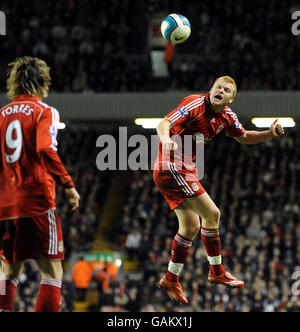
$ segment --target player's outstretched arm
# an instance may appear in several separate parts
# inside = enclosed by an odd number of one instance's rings
[[[174,151],[178,149],[178,145],[170,138],[170,131],[173,126],[171,122],[169,120],[165,119],[160,122],[160,123],[157,127],[157,133],[163,146],[163,149],[169,151]]]
[[[265,131],[246,131],[245,134],[239,137],[235,137],[235,140],[239,142],[241,144],[256,144],[268,141],[281,136],[285,133],[283,128],[280,124],[276,123],[279,121],[278,120],[277,118],[271,125],[269,130]]]

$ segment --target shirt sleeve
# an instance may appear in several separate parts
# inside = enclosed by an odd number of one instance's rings
[[[71,177],[66,170],[57,152],[57,148],[58,144],[57,142],[58,126],[60,120],[58,111],[53,108],[48,108],[43,110],[41,114],[37,120],[37,129],[36,142],[37,152],[43,160],[49,172],[52,174],[56,181],[59,180],[64,186],[69,187],[75,187]]]
[[[245,134],[246,131],[243,126],[240,122],[236,114],[230,109],[226,110],[225,109],[225,114],[224,116],[228,124],[229,125],[225,128],[225,132],[227,136],[232,137],[239,137]]]
[[[176,108],[167,115],[164,118],[168,120],[175,126],[179,125],[187,121],[194,119],[199,113],[199,107],[204,104],[205,98],[205,96],[197,95],[190,95],[192,96],[185,97],[180,103],[177,108]]]

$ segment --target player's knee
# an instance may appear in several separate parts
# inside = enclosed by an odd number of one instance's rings
[[[22,273],[23,262],[16,262],[18,263],[8,264],[3,264],[3,272],[8,279],[15,279],[19,280],[20,279],[21,271]]]
[[[49,279],[62,280],[63,274],[63,270],[61,266],[56,266],[44,271],[41,272],[42,276],[42,279]]]
[[[195,236],[196,236],[200,230],[201,226],[200,228],[200,223],[198,224],[194,224],[191,228],[190,230],[194,237]]]
[[[219,209],[217,208],[211,211],[210,212],[206,220],[207,224],[208,223],[211,228],[215,228],[219,227],[219,222],[221,214]]]
[[[200,223],[198,224],[194,224],[190,225],[187,227],[183,229],[180,229],[179,232],[182,235],[191,240],[193,240],[196,235],[197,235],[200,230]]]
[[[42,279],[51,279],[62,280],[63,274],[63,270],[61,261],[54,261],[42,259],[44,260],[38,262],[41,270]]]

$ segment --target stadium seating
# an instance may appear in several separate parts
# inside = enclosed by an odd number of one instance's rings
[[[5,69],[8,61],[12,61],[16,56],[31,55],[43,58],[52,67],[52,91],[65,92],[140,91],[155,90],[157,87],[151,83],[153,79],[147,38],[147,22],[156,16],[162,17],[172,12],[184,13],[190,20],[192,27],[192,33],[189,41],[176,47],[174,61],[172,65],[172,75],[167,87],[173,89],[205,90],[210,86],[215,77],[228,74],[236,79],[240,90],[300,90],[299,67],[293,65],[297,62],[300,46],[298,39],[287,32],[290,24],[289,20],[293,8],[289,1],[271,0],[266,3],[258,1],[241,1],[237,4],[234,0],[226,1],[225,11],[223,0],[216,0],[212,2],[199,1],[171,0],[161,1],[151,0],[144,6],[139,2],[133,0],[115,1],[91,1],[84,3],[80,0],[67,1],[59,4],[31,2],[24,9],[22,0],[15,0],[12,7],[9,0],[3,0],[1,9],[7,13],[9,34],[2,44],[2,53],[0,63],[1,88],[5,86]],[[25,9],[29,20],[23,18]]]

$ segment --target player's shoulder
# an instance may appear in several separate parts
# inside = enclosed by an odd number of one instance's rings
[[[50,112],[57,112],[58,114],[58,110],[52,106],[48,105],[48,104],[41,100],[37,100],[37,103],[44,109],[49,111]]]
[[[231,107],[226,106],[223,111],[222,113],[223,117],[227,122],[229,126],[233,126],[233,125],[237,128],[242,128],[242,124],[240,123],[236,113],[230,108]]]
[[[204,101],[207,96],[206,94],[192,94],[187,96],[182,99],[182,103],[185,103],[186,104],[199,101],[204,102]]]
[[[223,116],[233,118],[231,117],[236,118],[237,116],[236,114],[230,107],[226,106],[225,107],[222,113]]]
[[[195,109],[200,109],[198,108],[205,104],[205,100],[207,97],[207,95],[203,94],[194,94],[187,96],[181,101],[180,106],[182,109],[183,107],[186,112],[189,112]]]
[[[42,116],[48,117],[52,117],[54,119],[58,119],[60,117],[59,112],[57,109],[52,106],[49,105],[41,100],[37,100],[38,105],[40,105],[42,109],[42,111],[39,116],[39,118]]]

